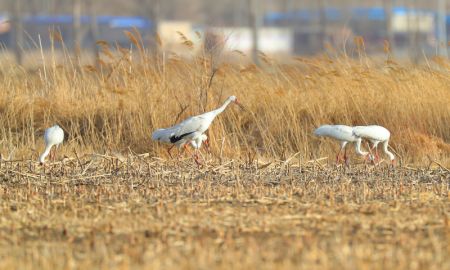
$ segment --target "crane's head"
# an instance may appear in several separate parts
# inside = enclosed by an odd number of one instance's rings
[[[391,160],[391,164],[394,168],[396,165],[396,160],[394,159]]]
[[[242,104],[238,101],[237,97],[233,95],[234,96],[230,96],[228,99],[232,102],[233,102],[237,105],[242,109],[245,110],[245,109]]]
[[[390,152],[385,153],[388,155],[390,160],[391,164],[395,165],[395,163],[396,163],[394,154],[393,154]]]
[[[229,97],[228,100],[230,100],[232,102],[237,102],[237,97],[233,95]]]

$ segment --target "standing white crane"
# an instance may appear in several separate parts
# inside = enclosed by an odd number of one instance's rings
[[[339,163],[340,159],[340,154],[344,148],[344,160],[347,165],[348,159],[346,152],[346,146],[348,142],[356,142],[355,149],[356,153],[360,155],[364,156],[368,155],[368,152],[361,151],[360,145],[361,143],[361,139],[353,134],[353,128],[349,126],[343,125],[322,125],[314,131],[314,134],[318,136],[323,136],[335,139],[340,141],[340,149],[336,156],[336,162]]]
[[[243,108],[235,96],[229,96],[222,106],[212,111],[201,114],[196,116],[190,117],[178,124],[172,127],[164,129],[159,129],[152,133],[152,140],[156,140],[177,145],[181,141],[180,145],[183,145],[187,142],[191,141],[196,140],[202,136],[204,132],[208,129],[215,117],[224,111],[231,102],[233,102]],[[194,156],[195,160],[198,161],[198,157],[197,152]]]
[[[55,125],[51,127],[46,129],[44,134],[45,148],[44,152],[40,155],[39,160],[41,164],[44,164],[46,156],[47,157],[50,153],[50,159],[53,161],[56,155],[56,150],[61,143],[63,142],[64,138],[64,131],[57,125]],[[55,149],[52,154],[52,147],[55,146]]]
[[[368,126],[355,126],[353,129],[353,135],[361,138],[369,140],[372,144],[371,150],[375,149],[375,163],[379,160],[378,150],[377,146],[381,141],[383,144],[383,150],[385,154],[387,154],[392,164],[395,164],[395,155],[388,150],[388,145],[390,137],[390,132],[384,127],[376,125],[370,125]]]

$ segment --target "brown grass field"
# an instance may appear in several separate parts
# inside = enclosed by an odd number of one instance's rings
[[[362,165],[349,168],[324,166],[319,163],[273,163],[267,166],[233,160],[199,169],[188,159],[177,162],[150,158],[146,155],[130,156],[123,162],[111,157],[98,155],[65,160],[43,169],[32,162],[3,162],[0,171],[1,178],[0,257],[0,269],[128,269],[133,268],[156,269],[281,269],[446,269],[450,268],[449,251],[450,224],[449,217],[449,173],[441,169],[424,169],[375,167]]]
[[[198,53],[190,61],[171,53],[152,55],[139,45],[138,36],[128,33],[137,46],[136,50],[115,49],[103,42],[98,43],[102,50],[96,65],[86,65],[68,55],[44,54],[37,59],[38,67],[28,69],[4,62],[0,66],[0,210],[0,269],[212,269],[450,269],[450,75],[450,62],[438,58],[428,59],[424,65],[399,64],[390,58],[386,61],[372,59],[357,51],[357,58],[337,54],[310,58],[294,58],[283,64],[261,53],[262,66],[248,65],[247,56],[233,51],[232,56],[243,61],[228,62],[225,55]],[[350,167],[336,166],[333,162],[338,143],[311,135],[314,128],[327,123],[355,125],[380,124],[392,131],[390,146],[397,156],[398,166],[388,167],[385,160],[376,166],[364,164],[350,146],[351,162]],[[231,106],[215,120],[209,131],[212,152],[202,167],[197,167],[189,156],[177,160],[168,158],[165,146],[150,141],[153,129],[172,125],[190,116],[210,110],[221,104],[229,95],[236,95],[247,110]],[[66,139],[59,151],[57,160],[41,167],[36,161],[43,146],[42,131],[57,122],[65,131]],[[188,49],[192,44],[185,40]]]

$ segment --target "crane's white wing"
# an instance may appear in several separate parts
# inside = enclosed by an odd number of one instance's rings
[[[51,145],[56,145],[62,143],[64,139],[64,131],[57,125],[51,127],[46,129],[44,133],[44,140],[46,145],[53,144]]]
[[[152,133],[152,139],[158,141],[165,143],[171,143],[175,144],[180,145],[202,134],[196,130],[201,128],[204,123],[198,120],[201,118],[195,117],[191,117],[177,125],[169,128],[162,129],[158,129]]]
[[[324,125],[317,128],[314,132],[314,134],[318,136],[324,136],[336,139],[337,140],[344,141],[348,141],[352,142],[356,140],[355,136],[352,133],[352,127],[343,125]]]
[[[46,145],[48,145],[50,142],[51,138],[50,138],[52,130],[50,129],[52,128],[47,128],[44,133],[44,140]]]
[[[353,134],[358,137],[374,140],[381,141],[385,141],[389,139],[390,137],[390,132],[385,128],[381,126],[373,125],[369,126],[357,126],[353,128]]]
[[[179,137],[182,136],[186,136],[186,134],[191,134],[195,132],[204,133],[209,127],[214,117],[207,113],[202,115],[191,117],[178,124],[178,128],[175,134],[175,136]]]

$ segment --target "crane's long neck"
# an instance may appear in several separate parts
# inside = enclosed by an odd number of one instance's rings
[[[362,139],[360,138],[356,141],[355,146],[355,152],[359,155],[365,156],[369,153],[361,150],[361,145]]]
[[[215,116],[216,116],[224,111],[226,108],[231,102],[230,98],[229,100],[228,98],[221,107],[217,108],[217,109],[212,111],[212,112],[214,115]]]
[[[42,164],[43,163],[45,162],[45,158],[47,157],[50,152],[51,148],[52,148],[53,144],[49,144],[47,145],[46,146],[46,147],[44,151],[39,158],[39,160]]]
[[[387,140],[383,142],[383,149],[384,153],[386,153],[389,157],[392,162],[395,158],[394,154],[388,150],[388,144],[389,140]]]

